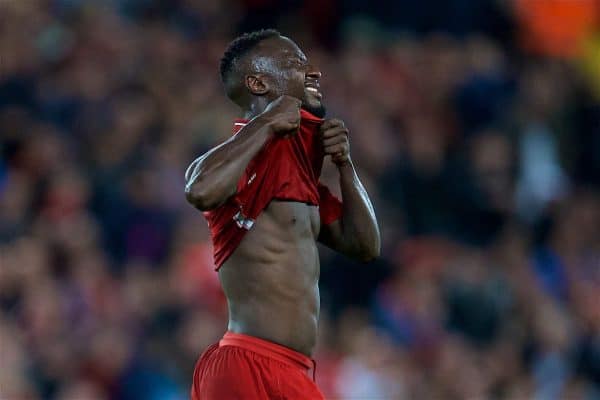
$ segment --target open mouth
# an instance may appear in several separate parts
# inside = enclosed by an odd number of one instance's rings
[[[319,92],[318,83],[317,85],[313,84],[306,84],[305,87],[307,92],[308,92],[320,99],[322,98],[322,94]]]

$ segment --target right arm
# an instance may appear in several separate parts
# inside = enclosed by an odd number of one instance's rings
[[[251,121],[234,136],[222,144],[212,149],[192,162],[186,172],[186,181],[185,192],[187,201],[197,208],[203,211],[212,209],[220,205],[236,192],[238,182],[249,162],[260,150],[271,136],[271,131],[259,115]]]
[[[236,193],[238,182],[248,164],[274,134],[292,131],[298,128],[300,116],[299,111],[300,101],[287,96],[282,96],[268,105],[264,112],[253,119],[234,136],[222,144],[212,149],[192,162],[188,168],[185,175],[186,182],[185,191],[187,201],[200,210],[205,211],[213,209],[221,205],[230,197]]]

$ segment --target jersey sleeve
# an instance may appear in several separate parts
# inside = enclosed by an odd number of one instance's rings
[[[335,196],[331,192],[328,187],[319,182],[318,184],[319,202],[319,210],[321,222],[324,225],[328,225],[342,217],[342,202]]]

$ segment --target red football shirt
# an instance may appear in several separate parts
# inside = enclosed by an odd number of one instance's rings
[[[236,194],[232,196],[222,205],[216,209],[204,212],[211,234],[214,250],[214,259],[217,271],[237,247],[247,231],[251,229],[257,218],[273,199],[301,202],[319,207],[321,223],[327,225],[340,218],[342,213],[342,203],[327,188],[319,182],[324,155],[319,135],[319,127],[323,120],[302,109],[299,132],[295,135],[272,137],[250,162],[238,182]],[[244,120],[236,120],[232,133],[237,134],[248,121]]]

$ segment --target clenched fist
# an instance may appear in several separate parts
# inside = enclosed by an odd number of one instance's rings
[[[330,155],[332,162],[339,166],[340,166],[350,161],[348,131],[344,124],[344,122],[338,119],[328,119],[323,122],[320,128],[322,136],[322,141],[325,155]]]
[[[300,112],[301,100],[291,96],[283,95],[271,102],[266,108],[261,115],[267,122],[272,131],[277,134],[283,135],[296,133],[300,125]]]

